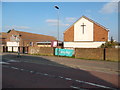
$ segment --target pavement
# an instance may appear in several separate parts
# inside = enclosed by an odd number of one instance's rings
[[[3,88],[47,88],[72,88],[81,89],[86,88],[84,89],[93,88],[105,88],[112,89],[119,88],[119,86],[118,82],[119,76],[118,71],[119,73],[118,67],[118,63],[116,62],[103,61],[87,60],[78,59],[61,57],[49,56],[38,56],[23,54],[18,59],[17,54],[13,53],[3,53],[2,58],[2,62],[6,62],[4,63],[2,63],[3,71]]]

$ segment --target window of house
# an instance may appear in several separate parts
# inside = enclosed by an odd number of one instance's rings
[[[30,42],[30,46],[33,46],[33,42]]]

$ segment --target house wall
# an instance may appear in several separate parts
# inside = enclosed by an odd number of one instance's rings
[[[94,41],[108,41],[108,31],[100,26],[99,26],[96,24],[94,24]]]
[[[93,23],[88,20],[84,18],[81,18],[81,19],[77,21],[74,25],[74,41],[93,41]],[[83,27],[81,26],[83,23],[87,26],[84,27],[84,35],[83,32]]]
[[[12,47],[8,47],[8,50],[6,51],[11,51],[12,53]]]
[[[64,36],[64,41],[66,42],[70,42],[74,41],[74,25],[72,26],[67,30],[65,31]]]
[[[64,48],[71,48],[69,47],[76,48],[96,48],[100,47],[102,43],[106,43],[104,42],[64,42]]]
[[[36,45],[39,47],[51,47],[51,45]]]
[[[12,35],[18,35],[20,40],[19,45],[20,46],[29,46],[30,44],[30,42],[34,42],[35,46],[36,45],[34,41],[26,40],[25,41],[22,35],[20,38],[19,34],[20,33],[18,33],[14,30],[12,30],[8,33],[7,40],[5,41],[9,42],[14,42],[15,42],[16,41],[11,41],[11,39],[10,39]],[[13,43],[13,47],[14,45],[14,43]],[[12,43],[10,44],[11,46]],[[8,44],[7,43],[7,45],[8,45]]]
[[[19,33],[15,32],[17,31],[12,30],[8,33],[6,41],[13,42],[15,42],[11,40],[11,36],[14,35],[18,35],[19,37]]]
[[[7,46],[19,46],[19,42],[7,42]]]
[[[7,42],[8,50],[9,51],[11,51],[18,52],[19,42]]]

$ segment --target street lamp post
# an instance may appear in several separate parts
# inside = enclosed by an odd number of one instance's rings
[[[58,25],[57,29],[58,35],[57,34],[58,38],[58,57],[59,55],[59,7],[57,5],[53,6],[57,9],[57,14],[58,20],[57,25]]]

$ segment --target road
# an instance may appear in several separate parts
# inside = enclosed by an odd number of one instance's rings
[[[113,74],[101,72],[96,71],[92,70],[86,70],[73,68],[56,62],[50,60],[42,57],[30,56],[23,56],[19,58],[18,59],[16,55],[3,55],[2,61],[4,62],[2,65],[2,88],[71,88],[80,89],[101,88],[101,89],[105,88],[110,89],[114,89],[119,88],[118,84],[118,80],[119,76],[117,74]],[[33,61],[37,61],[37,63],[35,62]]]

